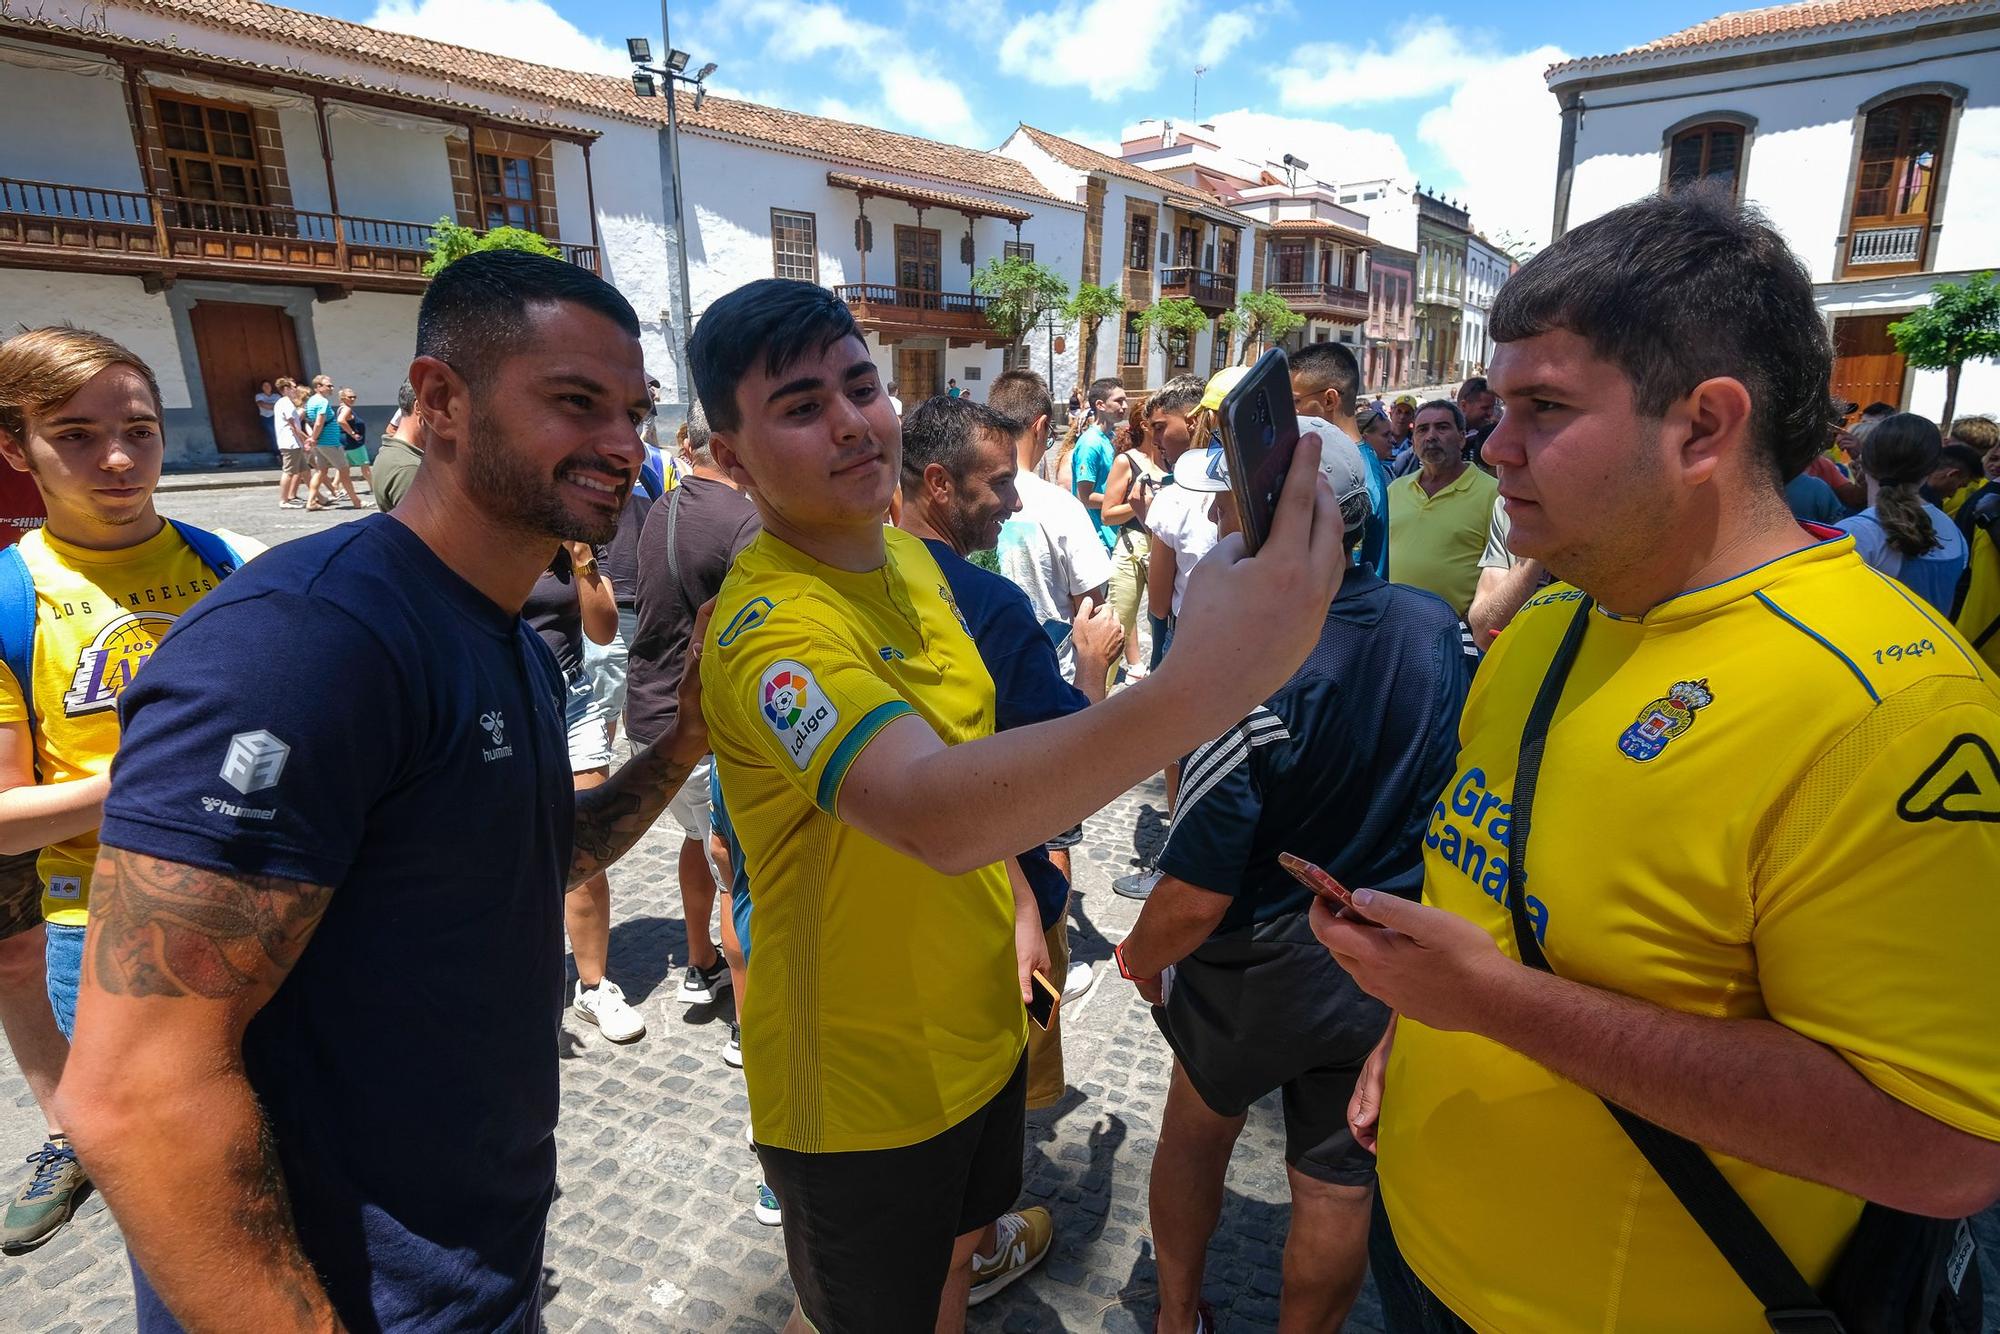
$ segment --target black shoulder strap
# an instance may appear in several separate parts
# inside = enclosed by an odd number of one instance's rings
[[[666,563],[677,594],[685,604],[689,604],[681,576],[677,548],[677,525],[679,505],[684,488],[684,484],[674,488],[668,495],[665,538],[666,550]],[[690,604],[690,611],[697,609]]]
[[[1762,1306],[1771,1328],[1781,1334],[1842,1334],[1842,1324],[1817,1295],[1757,1217],[1700,1146],[1606,1100],[1606,1108]],[[1588,626],[1593,602],[1586,596],[1579,604],[1538,691],[1522,733],[1508,835],[1509,903],[1519,955],[1528,965],[1553,973],[1527,911],[1527,850],[1536,785],[1549,727]]]

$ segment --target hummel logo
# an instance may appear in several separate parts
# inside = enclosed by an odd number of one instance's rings
[[[496,710],[485,712],[480,719],[480,724],[489,734],[495,746],[503,744],[504,719],[501,713]]]

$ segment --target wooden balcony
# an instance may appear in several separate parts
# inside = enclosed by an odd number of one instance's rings
[[[133,274],[161,286],[180,276],[273,281],[341,290],[421,291],[433,224],[296,209],[222,202],[0,177],[0,265]],[[556,243],[565,260],[598,273],[596,247]]]
[[[1278,283],[1269,283],[1269,290],[1283,298],[1294,310],[1309,317],[1344,323],[1362,323],[1369,316],[1369,294],[1361,289],[1316,282]]]
[[[1193,300],[1196,305],[1213,314],[1232,308],[1236,303],[1237,280],[1235,275],[1189,266],[1166,266],[1159,270],[1159,291],[1161,299],[1184,298]]]
[[[986,315],[990,299],[976,294],[956,293],[887,284],[860,283],[835,286],[834,293],[849,306],[857,322],[886,345],[917,337],[943,337],[951,347],[982,345],[991,348],[1005,347],[1010,340],[991,326]]]

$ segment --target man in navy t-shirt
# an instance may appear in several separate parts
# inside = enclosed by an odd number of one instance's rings
[[[908,413],[903,423],[900,527],[924,540],[945,579],[951,598],[994,683],[996,732],[1064,717],[1102,699],[1111,662],[1122,648],[1122,630],[1108,608],[1083,604],[1072,622],[1077,681],[1064,680],[1054,644],[1022,590],[1009,579],[971,564],[967,553],[996,549],[1001,527],[1019,508],[1014,421],[993,409],[964,398],[931,398]],[[1071,886],[1043,845],[1017,856],[1009,874],[1017,894],[1017,952],[1026,1000],[1028,972],[1037,968],[1060,991],[1069,959],[1064,916]],[[1046,1255],[1053,1228],[1047,1209],[1035,1205],[997,1220],[973,1255],[972,1304],[1005,1287]],[[1026,1107],[1035,1111],[1055,1105],[1066,1092],[1059,1013],[1046,1030],[1030,1027]]]
[[[557,664],[517,613],[559,540],[606,541],[641,466],[636,425],[650,409],[634,311],[620,294],[584,269],[517,251],[457,260],[426,291],[411,372],[426,437],[426,464],[397,510],[284,545],[243,569],[176,625],[123,700],[124,739],[107,802],[78,1032],[58,1098],[78,1151],[121,1226],[133,1259],[140,1329],[539,1330],[544,1225],[554,1186],[564,890],[618,858],[652,821],[706,747],[693,671],[676,727],[594,790],[571,793]],[[375,682],[374,699],[302,713],[269,682],[328,676]]]
[[[1338,1328],[1365,1274],[1374,1160],[1347,1128],[1348,1099],[1390,1016],[1316,943],[1306,917],[1314,896],[1277,862],[1284,851],[1323,867],[1345,884],[1417,898],[1422,886],[1422,841],[1433,802],[1454,771],[1458,723],[1470,679],[1456,615],[1442,599],[1357,567],[1347,571],[1316,645],[1294,677],[1242,722],[1189,756],[1160,868],[1164,875],[1117,953],[1121,971],[1137,983],[1177,1058],[1152,1169],[1151,1219],[1158,1263],[1161,1329],[1211,1330],[1214,1322],[1199,1303],[1205,1253],[1218,1218],[1225,1170],[1249,1105],[1281,1089],[1293,1210],[1281,1306],[1303,1328]],[[1352,442],[1323,442],[1321,465],[1341,500],[1350,555],[1365,533],[1370,502],[1363,462]],[[1176,484],[1216,492],[1214,515],[1225,536],[1237,526],[1220,449],[1188,452],[1176,469]]]

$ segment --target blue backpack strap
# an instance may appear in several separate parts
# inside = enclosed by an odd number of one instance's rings
[[[37,614],[37,602],[33,578],[17,543],[0,550],[0,658],[13,674],[22,692],[31,736],[36,733],[34,696],[33,655]]]
[[[223,538],[209,531],[176,519],[167,519],[168,523],[173,527],[190,549],[221,578],[225,578],[241,566],[242,560]]]

